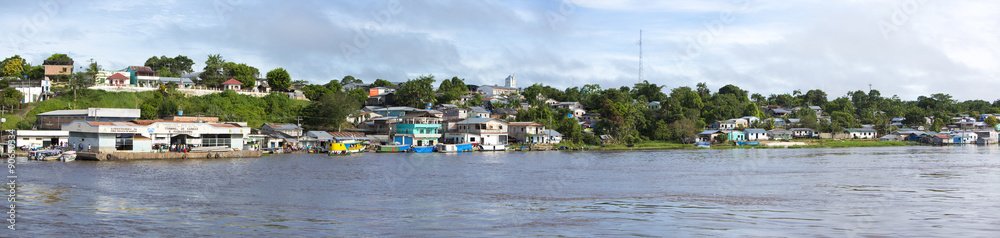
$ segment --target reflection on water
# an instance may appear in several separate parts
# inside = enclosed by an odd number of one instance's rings
[[[302,154],[239,159],[89,162],[21,162],[18,232],[3,231],[0,236],[188,236],[204,235],[259,236],[540,236],[855,236],[995,236],[1000,234],[1000,185],[1000,160],[998,147],[957,146],[951,147],[852,148],[846,149],[739,149],[729,150],[542,152],[435,154],[369,154],[340,157]]]

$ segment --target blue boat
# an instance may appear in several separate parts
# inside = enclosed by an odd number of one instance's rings
[[[710,142],[697,142],[697,147],[708,148],[712,145],[711,144]]]
[[[759,145],[759,141],[736,141],[737,145],[744,146],[748,145],[751,146],[755,146]]]
[[[471,143],[461,144],[442,144],[444,143],[435,145],[438,153],[439,152],[445,153],[452,152],[466,152],[473,151],[473,146]]]
[[[432,146],[416,146],[410,148],[410,152],[419,153],[430,153],[434,152],[434,147]]]
[[[398,153],[405,152],[410,149],[410,145],[380,145],[376,151],[376,152],[383,153]]]

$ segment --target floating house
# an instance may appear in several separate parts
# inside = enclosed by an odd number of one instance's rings
[[[222,149],[242,149],[251,129],[236,123],[201,123],[154,120],[139,120],[110,122],[77,120],[63,126],[62,130],[69,132],[69,144],[78,145],[82,148],[89,148],[94,152],[108,153],[119,152],[152,152],[155,145],[181,145],[193,147],[216,147]]]

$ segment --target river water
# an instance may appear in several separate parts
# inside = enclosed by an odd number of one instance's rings
[[[650,236],[688,237],[695,236],[930,236],[953,237],[1000,236],[1000,146],[819,149],[770,149],[477,153],[455,154],[367,154],[339,157],[309,154],[279,155],[259,158],[132,161],[20,162],[16,167],[18,191],[16,230],[2,229],[2,237],[151,236],[189,237],[202,235],[225,236],[450,236],[473,237],[516,236],[569,236],[592,237]]]

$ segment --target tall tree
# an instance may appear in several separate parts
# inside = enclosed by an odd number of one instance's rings
[[[228,62],[223,65],[224,72],[226,77],[232,78],[237,80],[244,84],[243,87],[249,87],[247,88],[255,87],[256,81],[260,74],[258,69],[254,67],[241,63],[237,64],[232,62]]]
[[[281,68],[277,68],[267,73],[266,77],[269,86],[276,90],[284,91],[288,89],[291,85],[291,78],[289,74],[285,69]]]
[[[381,79],[377,79],[369,86],[374,87],[385,87],[396,86],[396,85],[386,80]]]
[[[19,107],[21,101],[22,102],[24,97],[23,93],[13,88],[8,87],[0,91],[0,105],[6,108],[10,108]]]
[[[224,79],[224,70],[223,66],[227,63],[218,53],[213,55],[208,55],[206,62],[206,66],[202,69],[205,71],[198,75],[204,85],[211,87],[219,87]]]
[[[347,122],[346,117],[360,108],[360,104],[357,100],[346,93],[337,91],[323,95],[320,99],[315,101],[304,109],[308,114],[307,123],[323,128],[328,128],[340,130]]]
[[[23,58],[22,59],[19,55],[15,55],[0,62],[0,68],[2,71],[0,76],[7,77],[16,78],[21,79],[25,74],[26,68],[28,66]]]
[[[362,80],[356,78],[350,75],[348,75],[343,78],[342,79],[340,83],[342,85],[346,85],[352,83],[363,83]]]
[[[427,103],[435,103],[435,94],[432,86],[435,81],[433,74],[426,76],[421,76],[416,79],[411,79],[404,83],[396,93],[395,97],[398,104],[417,108],[421,108],[425,107]]]
[[[73,61],[73,59],[68,56],[69,55],[56,53],[47,58],[47,60],[54,61]]]

